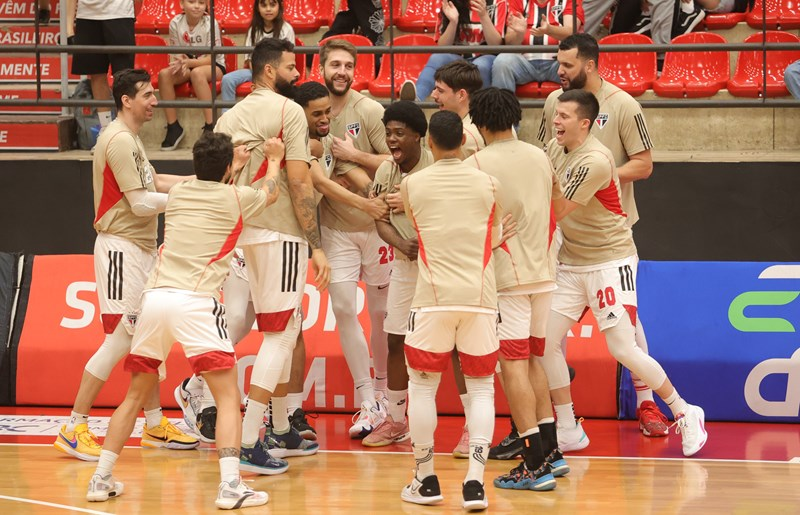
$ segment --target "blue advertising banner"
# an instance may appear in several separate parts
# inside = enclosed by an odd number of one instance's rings
[[[643,261],[639,266],[637,281],[640,319],[646,332],[650,354],[660,362],[679,392],[688,402],[702,406],[709,420],[789,422],[800,422],[800,275],[800,263],[713,262],[665,262]],[[620,418],[634,418],[636,409],[635,396],[627,370],[620,381]],[[660,402],[661,409],[669,416],[669,410]]]

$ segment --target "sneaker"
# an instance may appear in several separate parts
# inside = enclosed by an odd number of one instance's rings
[[[295,429],[290,427],[290,429],[286,434],[280,435],[274,433],[271,427],[267,427],[264,437],[270,455],[276,458],[283,458],[299,456],[309,456],[317,453],[319,449],[319,444],[313,441],[305,440]]]
[[[681,435],[682,439],[683,454],[687,457],[692,456],[702,449],[707,440],[708,436],[704,426],[705,418],[703,409],[697,406],[689,405],[684,413],[678,415],[675,419],[674,425],[678,426],[676,432]]]
[[[195,427],[200,440],[206,443],[215,443],[215,432],[217,413],[217,408],[214,406],[210,406],[201,411],[196,418]]]
[[[480,511],[488,508],[488,501],[485,495],[484,485],[476,480],[470,480],[462,485],[462,492],[463,500],[462,507],[468,511]]]
[[[290,425],[304,438],[310,440],[316,440],[317,438],[316,431],[309,423],[307,419],[306,414],[301,408],[297,408],[289,418]]]
[[[242,446],[240,452],[240,471],[252,472],[263,475],[275,475],[284,473],[288,470],[289,464],[285,460],[272,457],[269,453],[266,445],[263,440],[258,440],[252,448]]]
[[[457,445],[452,452],[453,457],[461,459],[465,459],[469,458],[470,451],[469,446],[469,431],[467,426],[465,425],[462,430],[462,433],[459,441]]]
[[[182,409],[184,423],[191,429],[195,429],[195,425],[197,420],[197,416],[200,410],[200,398],[202,394],[197,394],[186,389],[189,379],[188,377],[174,389],[174,397],[179,407]]]
[[[228,510],[265,505],[268,501],[269,497],[267,493],[262,491],[254,491],[243,482],[239,477],[236,481],[230,482],[222,481],[219,486],[217,498],[215,504],[217,508]]]
[[[54,443],[55,448],[65,453],[84,461],[98,461],[102,447],[98,441],[96,436],[89,430],[87,424],[80,424],[75,427],[74,431],[70,432],[66,432],[66,425],[62,426]]]
[[[630,29],[630,32],[649,36],[651,32],[652,25],[651,20],[651,16],[643,14]]]
[[[399,96],[399,100],[416,101],[416,86],[414,81],[407,79],[401,86]]]
[[[116,481],[110,474],[104,478],[98,474],[94,474],[91,479],[88,488],[86,499],[91,502],[105,502],[111,497],[117,497],[123,494],[123,483]]]
[[[652,437],[660,437],[667,436],[669,432],[669,428],[667,424],[667,419],[653,401],[644,401],[637,410],[637,417],[639,421],[639,428],[645,436]]]
[[[41,25],[48,25],[50,21],[51,17],[51,13],[50,9],[41,9],[41,7],[38,11],[38,20]]]
[[[141,440],[141,446],[151,448],[164,448],[178,450],[188,450],[193,449],[199,446],[198,440],[184,433],[170,422],[166,416],[162,416],[161,423],[157,426],[150,428],[145,424]]]
[[[590,441],[581,424],[583,419],[582,418],[576,421],[576,427],[568,429],[562,427],[557,424],[558,448],[563,452],[578,451],[584,449],[589,445]]]
[[[502,460],[509,460],[522,455],[523,449],[523,442],[516,429],[513,426],[511,432],[496,446],[490,448],[489,455],[489,459]]]
[[[500,488],[505,489],[547,491],[552,490],[556,488],[556,481],[547,462],[543,463],[539,468],[534,471],[530,471],[523,460],[518,466],[514,468],[507,474],[500,476],[494,480],[494,486]]]
[[[692,13],[686,13],[681,10],[678,15],[678,25],[676,29],[676,35],[686,34],[692,31],[704,18],[706,14],[703,9],[696,7]]]
[[[362,441],[362,445],[369,447],[381,447],[407,440],[410,436],[409,428],[407,418],[402,422],[394,422],[392,415],[387,415],[386,419],[379,425],[375,428],[373,432],[365,437]]]
[[[430,505],[439,503],[443,500],[437,475],[432,475],[425,478],[421,481],[415,476],[410,484],[405,486],[401,493],[401,500],[408,502],[423,505]]]
[[[566,476],[570,472],[570,468],[567,462],[564,458],[563,455],[559,449],[555,449],[545,459],[550,466],[550,470],[554,477],[561,477]]]
[[[575,369],[572,367],[568,365],[568,371],[570,382],[571,383],[573,382],[576,375]]]
[[[164,140],[161,145],[161,151],[171,151],[175,150],[185,135],[185,131],[177,121],[166,126],[167,132]]]
[[[365,437],[369,434],[386,418],[387,414],[381,403],[377,401],[371,408],[365,401],[361,406],[361,410],[353,416],[354,425],[349,430],[350,438],[356,439]]]

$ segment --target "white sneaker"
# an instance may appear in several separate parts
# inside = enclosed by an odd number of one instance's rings
[[[573,428],[563,428],[557,424],[557,429],[558,447],[563,452],[578,451],[584,449],[589,445],[590,441],[581,424],[582,419],[576,420],[576,426]]]
[[[117,497],[123,494],[123,483],[116,481],[111,474],[104,478],[98,474],[94,474],[90,481],[86,497],[87,501],[94,502],[105,502],[111,497]]]
[[[425,478],[421,481],[415,476],[410,484],[405,486],[401,493],[401,500],[415,504],[428,505],[437,504],[443,500],[438,479],[436,475],[432,475]]]
[[[361,410],[353,416],[354,425],[349,430],[350,437],[354,439],[363,438],[372,432],[379,424],[385,420],[387,413],[381,402],[377,402],[371,407],[367,402],[363,402],[361,406]]]
[[[200,404],[203,390],[199,390],[199,395],[197,392],[184,388],[190,379],[186,379],[174,389],[174,397],[179,407],[182,409],[184,422],[191,431],[198,435],[200,434],[196,426],[197,416],[200,412]]]
[[[687,457],[692,456],[702,449],[707,440],[708,436],[704,426],[705,417],[703,409],[697,406],[689,405],[684,413],[678,415],[675,420],[678,427],[676,432],[681,435],[682,439],[683,454]]]
[[[218,508],[229,510],[263,505],[267,503],[269,498],[268,493],[261,491],[254,491],[249,487],[239,478],[238,480],[231,482],[222,481],[219,486],[218,495],[215,503]]]

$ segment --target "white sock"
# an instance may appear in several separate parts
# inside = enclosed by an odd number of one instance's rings
[[[409,407],[408,418],[413,450],[416,462],[416,477],[420,480],[434,474],[434,460],[433,449],[434,435],[437,424],[436,395],[441,377],[441,373],[428,373],[424,375],[418,371],[409,368]]]
[[[386,377],[379,377],[377,371],[375,377],[373,381],[373,387],[376,392],[382,392],[386,397],[388,390],[387,382],[388,378]]]
[[[538,426],[534,426],[534,427],[526,431],[522,432],[521,431],[519,435],[521,439],[522,439],[526,437],[540,432],[540,430]]]
[[[562,405],[555,405],[554,407],[558,424],[557,424],[560,428],[569,429],[576,427],[575,416],[572,403]]]
[[[638,378],[632,379],[635,390],[637,401],[637,408],[640,407],[643,402],[648,401],[654,402],[652,389],[648,386],[642,381]]]
[[[388,404],[387,411],[396,424],[402,422],[406,419],[406,400],[408,391],[407,389],[398,391],[388,390],[387,395]]]
[[[234,482],[239,479],[239,457],[225,457],[219,458],[220,476],[222,481],[229,483]]]
[[[104,128],[108,126],[112,120],[112,116],[111,111],[99,111],[97,112],[101,127]]]
[[[272,429],[274,433],[282,435],[288,433],[290,429],[290,425],[288,417],[287,402],[287,397],[272,397],[271,401],[272,405]]]
[[[302,391],[301,393],[288,393],[286,397],[287,401],[287,411],[290,416],[294,414],[297,409],[302,409],[303,395]]]
[[[107,450],[101,450],[98,463],[95,474],[99,475],[104,478],[106,478],[113,473],[112,472],[119,455]]]
[[[74,431],[76,426],[82,424],[88,424],[88,415],[80,414],[72,410],[70,418],[66,425],[66,431],[69,432]]]
[[[201,412],[207,408],[216,406],[215,400],[206,382],[204,382],[202,386],[202,395],[200,404],[200,408]]]
[[[205,382],[202,378],[202,376],[193,375],[187,382],[184,388],[194,394],[198,393],[198,391],[202,389]]]
[[[147,427],[152,428],[156,427],[160,425],[163,417],[162,409],[160,407],[155,409],[144,412]]]
[[[471,405],[469,393],[459,395],[464,410],[465,418],[465,426],[468,426],[468,422],[470,417],[470,409]]]
[[[372,383],[372,378],[367,378],[355,381],[355,387],[361,404],[366,403],[371,408],[375,406],[375,392]]]
[[[493,435],[495,418],[494,397],[494,376],[485,377],[464,377],[469,392],[471,403],[470,417],[467,422],[470,430],[469,447],[470,451],[468,469],[464,482],[476,480],[483,484],[485,466]]]
[[[674,417],[676,417],[680,414],[684,413],[688,407],[686,401],[681,398],[676,389],[673,389],[673,393],[663,399],[669,407],[672,412]]]
[[[264,416],[269,406],[249,398],[242,425],[242,445],[246,447],[253,447],[258,439],[260,430],[264,420]]]
[[[694,12],[695,8],[694,3],[693,1],[685,2],[681,1],[680,4],[681,11],[687,14],[690,14]]]
[[[416,477],[420,481],[429,476],[434,475],[434,458],[433,445],[431,444],[419,447],[412,444],[412,447],[416,464]]]

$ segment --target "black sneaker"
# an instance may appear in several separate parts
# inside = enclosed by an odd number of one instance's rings
[[[161,145],[161,151],[174,151],[185,135],[185,131],[177,121],[167,125],[167,133],[165,138]]]
[[[523,442],[514,426],[511,431],[498,445],[490,448],[489,455],[489,459],[498,460],[509,460],[522,455],[523,451]]]
[[[41,7],[38,11],[38,20],[40,24],[45,25],[49,24],[51,17],[51,12],[49,8],[47,9],[41,9]]]
[[[215,125],[212,123],[205,123],[202,128],[202,132],[205,133],[213,133]]]
[[[678,17],[678,26],[676,29],[676,35],[680,35],[690,33],[704,18],[706,14],[704,10],[696,7],[692,13],[686,13],[680,10]]]
[[[401,499],[407,502],[423,505],[429,505],[438,503],[443,500],[437,475],[431,475],[420,481],[415,476],[410,484],[405,486],[401,493]]]
[[[289,416],[289,420],[291,427],[295,429],[304,439],[311,440],[317,440],[316,430],[309,424],[305,413],[301,408],[297,408],[293,414]]]
[[[554,477],[562,477],[566,475],[570,472],[570,468],[559,449],[555,449],[545,459],[546,463],[549,464],[551,471]]]
[[[400,100],[412,101],[416,101],[416,86],[413,80],[406,80],[402,85],[400,89],[399,96]]]
[[[480,511],[488,508],[488,501],[485,495],[484,485],[476,480],[470,480],[462,485],[462,492],[463,500],[462,507],[468,511]]]
[[[215,443],[215,430],[217,414],[217,408],[212,406],[204,409],[197,415],[196,427],[198,431],[198,435],[200,440],[206,443]]]
[[[568,371],[569,375],[570,383],[574,380],[576,374],[574,368],[568,365]]]
[[[650,36],[651,32],[652,25],[650,16],[642,14],[641,16],[631,28],[629,32]]]

